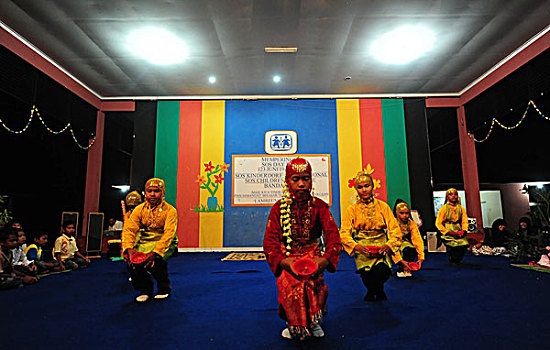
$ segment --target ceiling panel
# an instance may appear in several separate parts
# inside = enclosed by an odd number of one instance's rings
[[[372,0],[284,0],[210,0],[148,1],[112,0],[108,1],[70,0],[2,0],[0,7],[0,20],[102,97],[116,97],[224,95],[347,94],[416,94],[457,93],[550,24],[550,0],[428,0],[424,1]],[[435,47],[424,56],[406,65],[391,65],[377,62],[368,51],[371,43],[382,34],[403,24],[421,24],[433,29],[437,39]],[[189,59],[180,64],[168,66],[155,66],[136,56],[127,48],[126,37],[131,31],[146,26],[157,26],[170,31],[186,42],[190,51]],[[297,54],[264,54],[264,46],[298,46]],[[272,77],[276,73],[282,77],[281,83],[273,84]],[[207,78],[211,75],[217,76],[217,84],[209,84]]]

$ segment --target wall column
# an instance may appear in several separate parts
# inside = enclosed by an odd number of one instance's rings
[[[101,111],[97,111],[96,132],[96,140],[94,144],[88,152],[87,171],[85,193],[83,215],[82,237],[87,237],[87,216],[89,212],[97,212],[99,209],[100,187],[101,183],[102,157],[103,151],[105,118],[105,114]]]
[[[477,160],[475,148],[475,142],[468,136],[467,131],[464,106],[460,106],[457,110],[458,128],[461,153],[464,188],[466,196],[466,201],[467,213],[469,217],[476,217],[478,229],[482,230],[483,226],[481,208]]]

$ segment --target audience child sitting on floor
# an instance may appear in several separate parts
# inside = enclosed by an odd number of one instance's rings
[[[472,247],[472,253],[475,255],[506,255],[507,251],[505,247],[512,234],[507,228],[507,224],[505,220],[501,218],[494,221],[490,230],[485,238],[484,243],[481,247],[475,246]]]
[[[48,273],[52,271],[57,271],[61,270],[59,262],[47,258],[45,253],[43,253],[43,249],[46,245],[48,241],[48,234],[44,233],[39,233],[34,235],[33,241],[34,243],[30,244],[25,251],[27,258],[34,260],[34,263],[37,268],[38,274],[44,274]]]
[[[28,259],[25,253],[23,246],[26,246],[26,236],[24,232],[21,228],[11,228],[12,231],[17,234],[18,238],[18,246],[12,250],[12,264],[17,275],[19,273],[26,275],[36,276],[37,272],[37,268],[33,261]]]
[[[62,234],[56,239],[54,249],[54,255],[62,270],[69,269],[74,270],[80,267],[88,267],[90,260],[81,254],[78,249],[74,235],[76,230],[74,222],[70,220],[63,222],[63,227]]]
[[[25,276],[18,275],[14,272],[12,264],[12,250],[19,246],[17,232],[8,227],[1,230],[0,233],[0,289],[8,289],[21,287],[24,284],[32,284],[38,282],[38,277],[25,275]]]

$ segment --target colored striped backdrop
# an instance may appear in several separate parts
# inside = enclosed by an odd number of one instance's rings
[[[270,207],[231,207],[231,169],[227,169],[233,155],[264,154],[264,134],[270,130],[295,130],[298,135],[298,154],[331,154],[332,193],[333,203],[331,210],[337,223],[354,197],[355,190],[349,187],[349,182],[359,170],[363,169],[371,173],[376,183],[376,195],[392,207],[396,198],[401,198],[410,203],[409,174],[407,158],[405,120],[403,101],[399,99],[339,99],[335,100],[271,100],[249,101],[159,101],[157,111],[157,126],[155,160],[155,176],[162,178],[167,182],[166,200],[178,208],[178,235],[181,247],[195,248],[246,247],[260,247]]]

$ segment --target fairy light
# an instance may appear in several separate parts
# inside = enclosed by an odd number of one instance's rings
[[[518,127],[523,122],[526,117],[530,107],[532,106],[538,113],[542,117],[547,120],[550,120],[550,118],[544,115],[538,108],[532,99],[528,103],[526,108],[520,120],[513,126],[507,126],[498,121],[496,118],[492,118],[490,128],[486,136],[482,139],[476,139],[472,133],[468,132],[468,136],[475,142],[481,143],[486,141],[489,137],[493,131],[495,123],[499,125],[502,128],[506,130],[512,130]]]
[[[11,133],[16,134],[21,134],[26,131],[29,127],[32,121],[35,114],[39,119],[44,127],[51,133],[57,135],[61,134],[67,130],[69,130],[71,134],[72,138],[78,147],[83,150],[88,150],[92,147],[96,140],[95,134],[89,141],[88,146],[82,146],[77,140],[70,122],[69,121],[64,128],[59,131],[55,131],[50,128],[45,122],[41,116],[37,108],[34,105],[31,109],[29,120],[23,129],[16,131],[9,128],[0,118],[0,123],[5,130]]]

